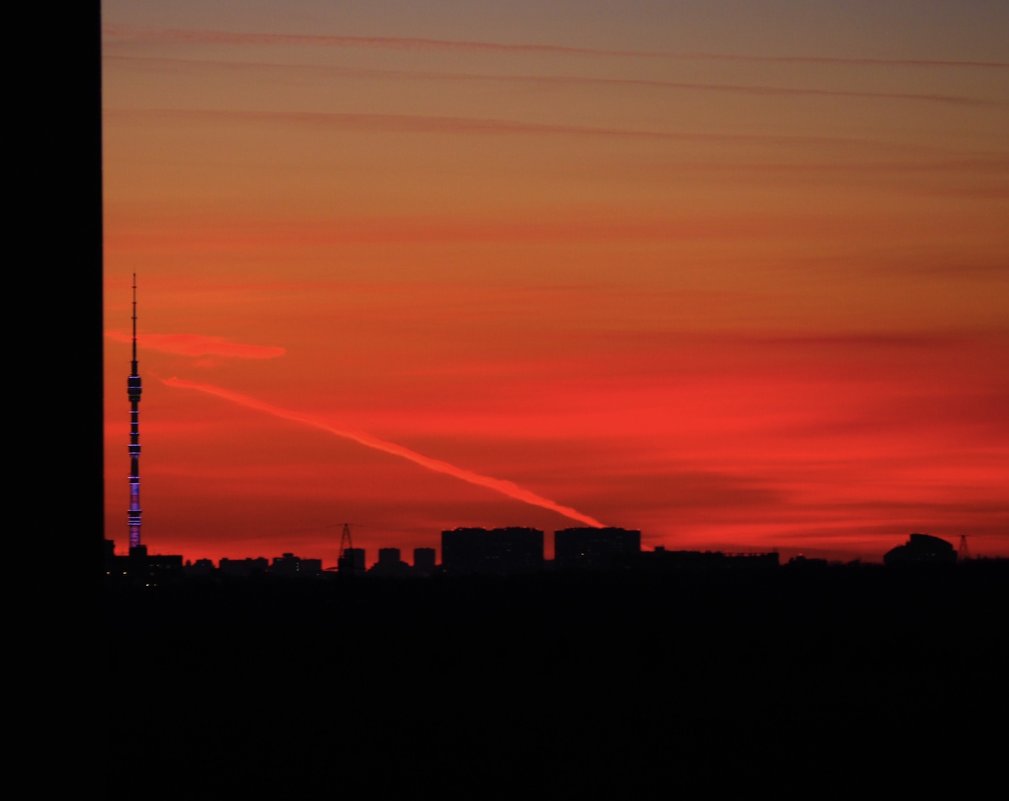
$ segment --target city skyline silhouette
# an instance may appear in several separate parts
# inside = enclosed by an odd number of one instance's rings
[[[953,540],[966,533],[984,554],[1009,556],[1009,439],[1007,230],[1009,63],[1001,36],[1006,10],[939,1],[926,13],[862,3],[856,11],[817,0],[801,15],[779,3],[635,4],[625,12],[564,0],[543,8],[451,3],[418,16],[399,4],[331,6],[311,0],[233,8],[185,1],[163,8],[110,0],[103,4],[102,41],[106,535],[118,540],[129,408],[120,385],[130,354],[130,276],[141,284],[140,350],[144,377],[144,533],[162,549],[199,558],[286,551],[336,558],[328,527],[352,520],[367,547],[422,547],[433,532],[457,526],[608,524],[638,529],[647,548],[778,552],[839,560],[874,559],[916,530]]]
[[[277,407],[252,397],[207,384],[172,377],[160,379],[161,383],[169,387],[194,390],[282,420],[317,429],[367,448],[398,457],[432,472],[445,474],[464,482],[476,485],[525,504],[549,510],[569,519],[589,525],[591,530],[611,530],[601,522],[577,510],[541,496],[511,481],[482,475],[462,467],[429,457],[398,444],[381,439],[360,431],[351,431],[336,427],[324,418]],[[132,277],[131,323],[132,329],[129,339],[131,355],[127,394],[130,404],[130,460],[128,525],[129,529],[129,554],[141,546],[140,528],[141,510],[139,500],[139,457],[141,452],[139,416],[138,412],[142,380],[139,369],[137,338],[137,286],[135,273]],[[959,533],[961,551],[966,551],[967,534]],[[640,532],[636,532],[636,551],[640,552]],[[667,551],[665,544],[653,546],[655,551]],[[541,542],[539,560],[543,559],[542,532],[538,532]],[[204,554],[197,558],[202,563],[212,562]],[[385,539],[385,551],[391,553],[393,546]],[[899,545],[895,550],[888,550],[884,562],[893,552],[901,550]],[[796,555],[799,560],[806,557],[800,549]],[[193,337],[182,338],[192,346]],[[912,540],[928,535],[912,534]],[[342,541],[337,561],[342,560]],[[774,552],[776,564],[778,548],[769,548]],[[363,560],[366,549],[358,549]],[[285,557],[295,558],[291,552],[285,552]],[[855,561],[861,561],[863,554],[859,552]],[[343,523],[345,537],[349,524]],[[105,537],[108,544],[115,539]],[[467,527],[455,527],[460,532]],[[704,553],[716,552],[709,548]]]
[[[87,408],[97,465],[78,473],[61,441],[60,473],[84,491],[98,524],[84,539],[97,564],[98,624],[87,600],[45,606],[71,624],[44,632],[59,652],[42,664],[86,665],[82,683],[61,681],[37,718],[47,754],[55,731],[71,744],[41,781],[108,798],[647,799],[893,793],[974,799],[1001,785],[1009,667],[1009,261],[1009,5],[1002,3],[745,0],[565,0],[173,1],[100,0],[88,21],[58,23],[89,48],[62,73],[82,93],[53,93],[61,119],[38,129],[53,164],[39,241],[68,241],[73,275],[89,246],[95,281],[79,299],[101,368],[96,385],[66,378],[56,348],[44,362],[65,409]],[[62,199],[82,184],[94,191],[80,208]],[[65,759],[96,744],[84,772]],[[50,526],[80,540],[76,517]],[[68,138],[63,121],[81,118],[84,135]]]

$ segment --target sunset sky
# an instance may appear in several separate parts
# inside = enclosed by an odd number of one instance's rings
[[[379,547],[439,546],[440,530],[462,525],[530,525],[550,532],[587,521],[642,529],[642,545],[878,560],[914,530],[969,542],[973,554],[1009,556],[1009,4],[1002,0],[873,2],[445,1],[401,2],[109,0],[103,3],[107,536],[126,546],[130,282],[139,283],[143,536],[151,551],[201,557],[275,556],[286,550],[334,563],[345,520],[372,562]]]

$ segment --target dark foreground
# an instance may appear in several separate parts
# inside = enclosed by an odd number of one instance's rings
[[[665,798],[728,786],[797,787],[819,797],[880,787],[897,789],[959,787],[996,774],[1006,758],[1009,580],[1006,563],[976,563],[945,570],[909,571],[856,567],[640,578],[547,576],[508,580],[458,579],[188,583],[151,589],[107,588],[108,797],[239,798],[251,793],[279,798]]]

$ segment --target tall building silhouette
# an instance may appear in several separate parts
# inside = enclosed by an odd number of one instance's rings
[[[424,575],[429,575],[433,574],[436,568],[436,552],[434,548],[424,547],[414,548],[413,554],[414,556],[414,571],[419,574]]]
[[[393,577],[399,577],[411,575],[412,571],[409,565],[404,562],[401,557],[401,552],[399,548],[388,547],[386,548],[380,548],[378,552],[378,560],[368,572],[370,575]]]
[[[442,532],[442,564],[446,572],[453,575],[474,574],[487,574],[508,575],[534,572],[543,568],[543,532],[537,529],[522,527],[504,527],[489,530],[482,528],[458,528]]]
[[[303,558],[296,555],[291,552],[285,552],[279,557],[274,558],[268,572],[274,576],[295,577],[316,576],[322,573],[321,559]]]
[[[338,573],[348,575],[360,575],[365,573],[365,564],[366,554],[363,548],[348,547],[343,550],[338,559]]]
[[[954,564],[957,559],[957,553],[952,543],[937,537],[921,533],[911,533],[907,542],[888,551],[883,558],[884,564],[888,566],[910,564]]]
[[[558,569],[603,569],[627,564],[640,553],[641,531],[612,527],[597,528],[591,527],[580,527],[559,530],[555,531],[555,564]]]
[[[142,392],[141,378],[138,372],[137,347],[137,297],[136,274],[133,274],[132,295],[132,349],[131,372],[128,378],[128,396],[130,403],[130,437],[129,452],[130,458],[128,523],[129,529],[129,546],[131,551],[141,546],[141,521],[139,459],[141,450],[139,431],[139,404]]]

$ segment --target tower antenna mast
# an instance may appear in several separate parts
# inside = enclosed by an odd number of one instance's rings
[[[129,546],[131,551],[141,546],[141,522],[139,460],[141,450],[139,432],[139,404],[142,392],[142,382],[138,371],[137,348],[137,291],[136,276],[134,272],[132,286],[132,341],[131,370],[128,380],[128,396],[130,403],[130,443],[128,448],[130,459],[128,524],[129,528]]]

